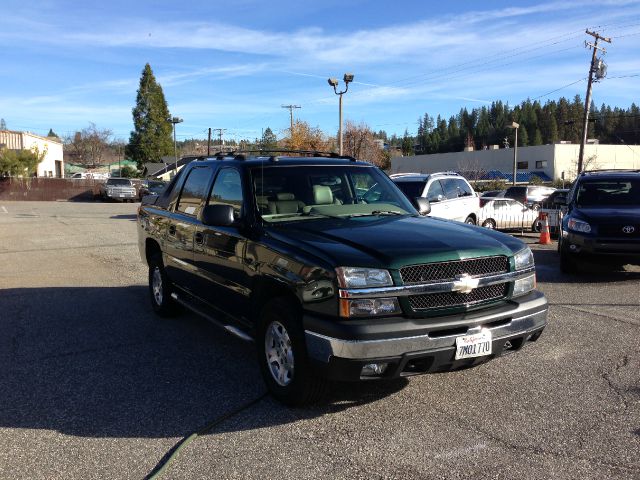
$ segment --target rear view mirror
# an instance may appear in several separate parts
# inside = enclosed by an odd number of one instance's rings
[[[431,212],[431,208],[430,203],[426,198],[422,197],[416,197],[413,202],[420,215],[427,215]]]
[[[202,224],[209,226],[230,226],[235,223],[233,206],[217,204],[215,205],[209,205],[205,206],[202,212]]]

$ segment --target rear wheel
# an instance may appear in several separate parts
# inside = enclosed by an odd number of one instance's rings
[[[154,311],[160,316],[165,317],[174,316],[177,312],[177,305],[171,296],[172,291],[171,284],[167,276],[163,264],[162,259],[159,255],[153,257],[149,262],[149,288],[152,306]]]
[[[322,397],[326,389],[327,381],[317,376],[313,370],[307,355],[306,346],[300,315],[291,302],[280,298],[271,301],[263,308],[260,320],[259,332],[257,338],[258,360],[264,380],[271,394],[283,403],[292,406],[298,406],[314,403]]]
[[[539,220],[535,220],[532,225],[531,228],[532,232],[534,232],[539,233],[542,229],[542,222]]]
[[[483,227],[490,229],[496,229],[496,222],[492,219],[486,219],[482,224]]]

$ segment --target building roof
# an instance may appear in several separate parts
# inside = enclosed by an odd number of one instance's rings
[[[157,173],[164,169],[167,165],[164,163],[159,163],[149,162],[144,164],[143,169],[143,174],[145,177],[148,176],[156,176]]]
[[[26,135],[47,141],[60,144],[61,145],[63,145],[63,141],[58,137],[47,137],[39,135],[26,131],[0,130],[0,132],[4,133],[13,134]]]
[[[545,182],[550,182],[553,180],[543,171],[533,171],[529,172],[516,172],[516,182],[527,183],[531,181],[534,176],[539,178]],[[491,170],[480,176],[479,180],[498,180],[503,179],[509,182],[513,182],[513,173],[511,172],[508,173],[497,170]]]

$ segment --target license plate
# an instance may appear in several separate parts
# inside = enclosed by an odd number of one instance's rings
[[[123,194],[119,194],[119,197],[123,198],[125,195]]]
[[[455,360],[484,356],[492,354],[492,338],[490,330],[484,329],[479,333],[456,338],[456,349]]]

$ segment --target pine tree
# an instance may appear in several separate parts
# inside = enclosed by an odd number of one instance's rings
[[[137,162],[140,169],[145,162],[157,162],[165,155],[173,154],[172,125],[168,120],[170,116],[167,104],[161,87],[157,82],[148,62],[144,67],[141,77],[135,105],[132,111],[133,117],[134,129],[131,133],[126,153]]]
[[[0,130],[7,130],[7,126],[5,121],[4,118],[0,118]]]
[[[261,149],[266,150],[272,150],[277,148],[277,137],[268,126],[264,131],[261,139],[260,144]]]
[[[54,138],[59,138],[59,137],[50,127],[49,133],[48,131],[47,137]]]

